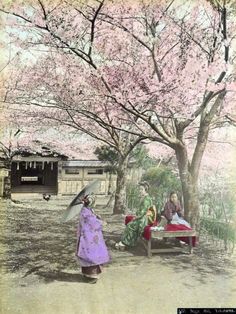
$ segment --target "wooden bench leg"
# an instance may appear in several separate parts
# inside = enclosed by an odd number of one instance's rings
[[[151,258],[152,257],[151,246],[151,237],[148,241],[147,246],[147,250],[148,258]]]
[[[192,254],[193,252],[193,246],[192,241],[192,237],[189,237],[189,253]]]

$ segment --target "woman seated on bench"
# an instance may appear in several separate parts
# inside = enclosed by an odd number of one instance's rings
[[[139,237],[141,237],[145,227],[148,225],[148,220],[149,215],[148,210],[152,205],[152,200],[148,193],[149,185],[147,182],[142,182],[138,185],[140,185],[140,194],[141,198],[139,206],[139,208],[136,213],[135,217],[132,221],[127,224],[123,234],[121,238],[121,241],[115,245],[117,249],[124,248],[126,247],[124,246],[134,246],[136,243]]]
[[[162,211],[161,215],[165,217],[164,220],[167,220],[165,227],[165,231],[181,231],[192,230],[192,229],[190,225],[184,218],[183,212],[176,192],[171,192],[169,201],[165,204],[164,211]],[[191,243],[190,242],[190,238],[186,236],[187,237],[177,237],[177,238],[181,243],[184,242],[187,244],[191,244],[194,247],[195,247],[198,241],[197,237],[195,236],[191,237]]]
[[[176,192],[172,192],[171,191],[169,200],[167,201],[161,214],[163,216],[167,219],[167,223],[170,224],[184,225],[188,227],[190,227],[190,224],[185,220],[184,219],[183,211],[181,208],[180,202],[179,202],[177,193]]]

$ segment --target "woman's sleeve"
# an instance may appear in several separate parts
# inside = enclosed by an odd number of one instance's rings
[[[145,198],[142,204],[141,203],[141,208],[139,209],[138,214],[135,218],[135,219],[139,219],[145,216],[147,213],[148,208],[152,206],[152,202],[150,198]]]
[[[172,220],[172,216],[173,216],[171,208],[168,203],[168,201],[165,205],[164,209],[163,214],[168,221],[171,221]]]

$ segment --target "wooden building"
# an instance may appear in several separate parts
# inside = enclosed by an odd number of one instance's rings
[[[62,161],[60,168],[61,168],[61,173],[58,179],[58,193],[62,195],[68,195],[75,194],[76,192],[81,190],[84,186],[97,179],[99,179],[100,183],[100,187],[96,194],[101,195],[107,195],[111,193],[115,190],[116,180],[116,176],[114,175],[110,176],[110,173],[106,169],[107,164],[98,160],[70,160],[66,161]]]
[[[24,157],[21,156],[14,159],[12,163],[11,178],[11,188],[12,194],[31,193],[41,194],[46,193],[53,195],[63,196],[66,195],[73,195],[77,193],[86,185],[96,179],[100,179],[100,187],[96,194],[107,195],[108,193],[109,184],[115,188],[115,177],[114,175],[110,177],[109,173],[105,171],[106,164],[97,160],[68,160],[66,161],[58,157],[40,157],[36,156]],[[108,181],[112,179],[112,183]]]
[[[99,179],[100,183],[100,187],[96,193],[99,199],[104,199],[104,202],[109,199],[111,194],[114,194],[116,183],[116,175],[110,173],[107,169],[107,164],[98,160],[68,160],[66,156],[60,154],[54,151],[54,152],[44,147],[40,152],[25,151],[15,155],[12,159],[11,168],[11,188],[12,198],[42,198],[42,194],[49,194],[53,196],[53,198],[60,198],[66,196],[72,196],[77,194],[82,188],[96,179]],[[140,169],[129,168],[128,179],[138,183],[141,175]],[[4,184],[1,184],[1,195],[3,195]],[[0,183],[4,181],[4,176],[1,177]],[[3,175],[7,176],[7,171],[5,171]]]

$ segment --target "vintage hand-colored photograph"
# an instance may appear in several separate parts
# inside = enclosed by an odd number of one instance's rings
[[[0,263],[0,314],[133,314],[236,313],[236,22],[236,0],[2,0],[0,6]]]

